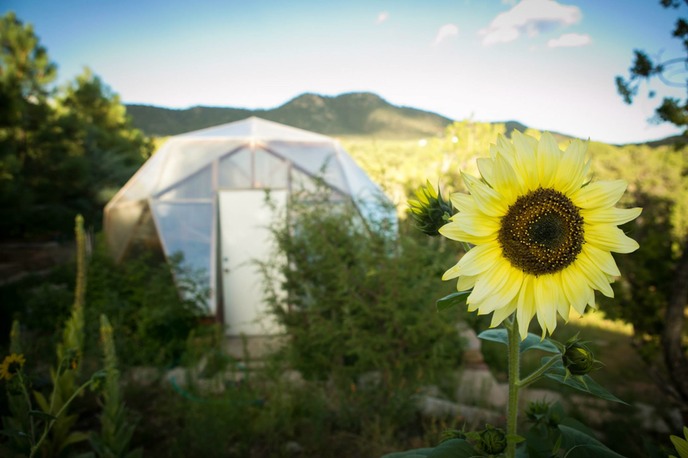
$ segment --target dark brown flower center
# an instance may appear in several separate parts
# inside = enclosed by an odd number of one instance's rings
[[[8,364],[7,371],[7,373],[13,375],[17,373],[21,368],[21,366],[20,362],[14,361],[13,361]]]
[[[578,209],[568,197],[556,190],[540,188],[516,199],[515,203],[509,207],[507,214],[503,217],[498,237],[505,258],[509,260],[513,266],[525,272],[536,276],[560,271],[575,261],[582,248],[584,241],[583,219]]]

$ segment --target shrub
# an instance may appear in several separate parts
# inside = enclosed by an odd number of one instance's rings
[[[423,384],[447,382],[459,363],[461,346],[456,327],[456,316],[436,313],[433,298],[440,298],[449,287],[439,280],[450,255],[439,239],[423,243],[405,234],[391,236],[388,222],[364,223],[353,206],[334,204],[327,192],[290,202],[288,222],[274,227],[277,250],[272,262],[263,266],[267,278],[266,285],[280,284],[281,289],[268,288],[273,310],[289,337],[288,342],[278,357],[309,380],[327,380],[336,386],[337,390],[331,401],[338,411],[339,428],[357,433],[374,422],[380,430],[398,428],[412,419],[412,396]]]
[[[173,260],[172,266],[156,257],[154,253],[144,253],[138,257],[116,265],[106,251],[104,244],[99,238],[90,262],[87,299],[89,335],[97,339],[99,318],[101,314],[107,315],[118,332],[117,353],[123,356],[119,362],[125,366],[148,364],[167,366],[177,362],[185,349],[187,337],[198,323],[198,318],[203,314],[202,295],[182,295],[174,282],[173,271],[181,265],[181,259]]]

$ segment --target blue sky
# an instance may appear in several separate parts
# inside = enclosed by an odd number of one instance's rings
[[[520,0],[464,0],[392,1],[350,0],[346,2],[253,0],[146,0],[3,0],[2,11],[15,11],[21,20],[31,24],[59,68],[60,83],[74,79],[87,65],[126,102],[181,108],[198,105],[273,109],[305,91],[328,95],[357,91],[373,91],[392,103],[433,111],[457,120],[469,118],[479,121],[517,120],[529,126],[614,143],[638,142],[678,133],[674,126],[647,123],[663,95],[685,97],[685,88],[667,88],[658,81],[651,85],[657,97],[648,100],[646,87],[633,106],[625,105],[615,91],[614,76],[626,74],[636,47],[666,58],[683,56],[680,41],[670,38],[674,23],[682,10],[664,10],[657,0]]]

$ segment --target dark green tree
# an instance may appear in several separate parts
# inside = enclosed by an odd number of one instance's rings
[[[41,45],[31,25],[25,25],[11,12],[0,18],[0,214],[1,235],[7,232],[7,228],[21,227],[21,217],[32,203],[34,195],[27,187],[24,172],[26,164],[37,160],[38,153],[35,147],[47,123],[52,111],[48,103],[50,92],[49,85],[56,78],[56,65],[50,61],[46,49]]]
[[[99,224],[103,205],[152,152],[152,142],[139,131],[133,128],[119,97],[93,73],[87,69],[72,82],[61,88],[50,86],[56,75],[56,66],[51,62],[30,25],[25,25],[11,12],[0,20],[0,36],[3,44],[0,50],[0,239],[55,236],[68,233],[75,214],[81,214],[90,222]]]
[[[684,68],[683,74],[688,63],[688,22],[683,18],[678,18],[675,24],[672,36],[682,41],[684,51],[687,55],[663,60],[659,57],[651,58],[645,51],[636,49],[634,53],[633,63],[629,70],[628,79],[617,75],[616,80],[617,90],[627,104],[631,104],[638,93],[641,83],[657,78],[668,86],[679,87],[686,87],[686,79],[678,81],[668,76],[680,67]],[[671,123],[680,127],[688,126],[688,99],[681,100],[673,97],[666,97],[656,110],[656,116],[658,120]],[[688,5],[688,0],[660,0],[661,5],[666,8],[678,9],[683,5]],[[650,92],[651,97],[655,92]]]
[[[664,251],[666,257],[660,268],[652,262],[652,253],[644,254],[638,261],[638,269],[631,275],[636,281],[626,298],[627,302],[652,304],[651,311],[626,316],[640,336],[644,331],[658,340],[669,376],[668,390],[683,412],[684,422],[688,423],[688,353],[684,344],[685,328],[685,310],[688,303],[688,232],[684,231],[682,236],[668,245],[656,239],[669,234],[659,234],[655,227],[655,231],[650,231],[647,242],[654,243],[656,250]],[[657,78],[668,85],[688,88],[688,81],[675,82],[666,77],[672,68],[688,65],[688,21],[681,17],[676,20],[672,35],[683,42],[684,56],[667,60],[651,59],[645,51],[635,50],[629,78],[617,77],[616,84],[619,93],[629,105],[637,93],[642,82]],[[688,126],[688,99],[665,98],[655,112],[658,119],[682,127]],[[656,200],[649,203],[653,221],[670,221],[671,205],[661,205]],[[688,5],[688,0],[659,0],[662,7],[677,9]],[[663,320],[648,319],[646,315],[663,312]],[[688,168],[684,162],[681,175],[685,187]],[[663,290],[657,294],[658,285]],[[639,226],[638,231],[645,230]]]

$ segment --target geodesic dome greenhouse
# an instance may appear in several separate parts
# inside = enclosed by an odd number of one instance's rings
[[[252,261],[266,258],[271,248],[269,226],[285,207],[288,199],[296,190],[311,190],[323,182],[341,202],[353,202],[364,220],[388,220],[396,228],[396,212],[380,189],[353,160],[337,141],[329,137],[254,117],[243,120],[170,137],[107,204],[104,213],[104,229],[111,254],[119,261],[138,251],[158,248],[168,259],[180,252],[185,264],[200,275],[200,281],[210,289],[209,311],[228,326],[228,335],[269,335],[278,332],[275,323],[265,319],[266,306],[263,300],[261,277]],[[266,202],[266,190],[270,190],[270,203]]]

